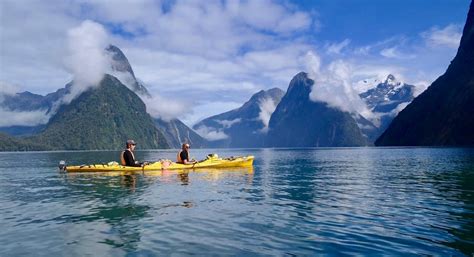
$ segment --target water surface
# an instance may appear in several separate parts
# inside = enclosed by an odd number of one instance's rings
[[[160,171],[131,174],[86,173],[64,174],[57,171],[58,160],[67,160],[70,164],[103,163],[117,159],[118,152],[103,151],[71,152],[0,153],[0,256],[100,256],[209,255],[299,255],[331,254],[336,255],[400,255],[471,256],[474,252],[474,149],[439,148],[324,148],[320,149],[266,149],[206,150],[192,149],[191,156],[201,159],[211,152],[217,152],[220,156],[255,155],[254,169],[175,172]],[[175,159],[175,150],[137,152],[139,160]]]

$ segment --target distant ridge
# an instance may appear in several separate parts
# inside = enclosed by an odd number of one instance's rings
[[[209,140],[207,144],[210,147],[238,148],[253,147],[263,147],[266,133],[265,126],[260,113],[271,110],[262,110],[263,106],[275,108],[284,94],[284,91],[278,88],[274,88],[267,90],[262,90],[252,95],[250,99],[240,107],[236,109],[220,114],[208,117],[192,127],[199,132],[204,130],[219,133],[227,137],[217,140]],[[268,112],[268,118],[272,114]]]

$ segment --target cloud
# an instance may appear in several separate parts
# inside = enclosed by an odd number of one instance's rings
[[[411,54],[407,54],[403,53],[399,50],[397,46],[393,47],[387,48],[381,50],[380,53],[383,57],[389,58],[400,59],[411,59],[416,57],[415,55]]]
[[[267,133],[268,131],[269,125],[269,121],[271,116],[275,110],[276,109],[276,105],[274,101],[270,97],[264,99],[260,101],[259,106],[260,107],[259,118],[262,122],[264,126],[261,130],[262,133]]]
[[[343,49],[349,45],[351,41],[348,39],[346,39],[339,43],[334,43],[327,46],[327,52],[330,54],[340,54]]]
[[[67,68],[71,71],[74,76],[73,83],[69,93],[61,100],[65,103],[69,103],[76,97],[91,87],[98,85],[106,72],[110,69],[111,61],[110,57],[105,51],[105,49],[109,44],[107,32],[102,25],[92,21],[86,20],[77,27],[69,30],[68,33],[68,47],[69,53],[66,58],[65,63]]]
[[[2,101],[2,95],[13,95],[19,92],[19,87],[2,81],[0,81],[0,104]]]
[[[169,99],[162,97],[158,95],[155,95],[151,97],[141,97],[147,107],[147,111],[152,117],[156,118],[160,118],[166,121],[169,121],[187,112],[186,104],[176,99]]]
[[[241,122],[241,118],[237,118],[233,120],[214,120],[218,123],[222,125],[224,129],[226,129],[232,127],[234,124],[239,123]]]
[[[0,127],[19,126],[34,126],[42,124],[46,124],[51,116],[51,114],[46,110],[30,111],[26,112],[14,111],[8,110],[0,107],[0,117],[9,117],[6,119],[0,119]]]
[[[432,47],[446,47],[456,49],[459,47],[460,41],[462,34],[462,27],[459,25],[451,24],[443,28],[433,27],[429,31],[422,32],[420,35],[426,40],[426,44]]]
[[[414,84],[415,88],[414,93],[414,97],[416,97],[422,93],[432,84],[427,81],[419,81],[415,83]]]
[[[357,113],[369,119],[373,117],[373,113],[369,110],[363,100],[359,97],[358,92],[354,90],[351,83],[353,68],[351,64],[342,60],[337,60],[332,62],[326,67],[321,67],[321,60],[318,55],[313,52],[309,52],[308,55],[308,67],[307,67],[309,78],[311,78],[314,82],[310,95],[310,99],[314,101],[327,103],[331,107],[336,108],[342,111],[352,113]]]
[[[222,131],[217,129],[208,127],[204,125],[200,125],[195,131],[201,136],[206,139],[210,141],[213,141],[225,139],[229,137],[229,136]]]
[[[396,108],[391,111],[389,115],[393,117],[397,116],[399,112],[400,112],[410,104],[411,103],[400,103]]]
[[[190,126],[195,124],[199,121],[206,118],[222,113],[235,109],[241,106],[243,102],[237,102],[231,101],[227,102],[221,101],[205,101],[197,103],[193,111],[196,115],[189,114],[183,116],[182,121],[186,124],[190,125]]]

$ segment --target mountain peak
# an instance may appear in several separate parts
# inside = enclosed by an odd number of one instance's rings
[[[396,80],[394,75],[390,74],[389,74],[386,79],[386,83],[387,82],[395,81]]]
[[[112,58],[111,69],[111,75],[117,78],[130,89],[142,96],[151,97],[151,95],[146,88],[142,83],[138,81],[128,60],[124,53],[117,46],[113,45],[109,45],[105,50],[110,54]]]
[[[135,78],[135,76],[130,64],[124,53],[117,46],[113,45],[109,45],[105,50],[111,55],[113,61],[112,64],[112,70],[122,72],[128,72],[133,76],[131,77]]]
[[[402,82],[398,81],[394,75],[390,74],[389,74],[384,82],[384,84],[391,86],[399,86],[403,84]]]

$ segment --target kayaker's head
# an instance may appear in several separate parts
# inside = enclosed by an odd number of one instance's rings
[[[185,144],[182,144],[182,150],[188,151],[190,147],[191,146],[187,143],[183,143]]]
[[[129,149],[129,148],[133,150],[134,150],[134,149],[136,145],[135,141],[133,140],[127,140],[126,143],[126,148]]]

